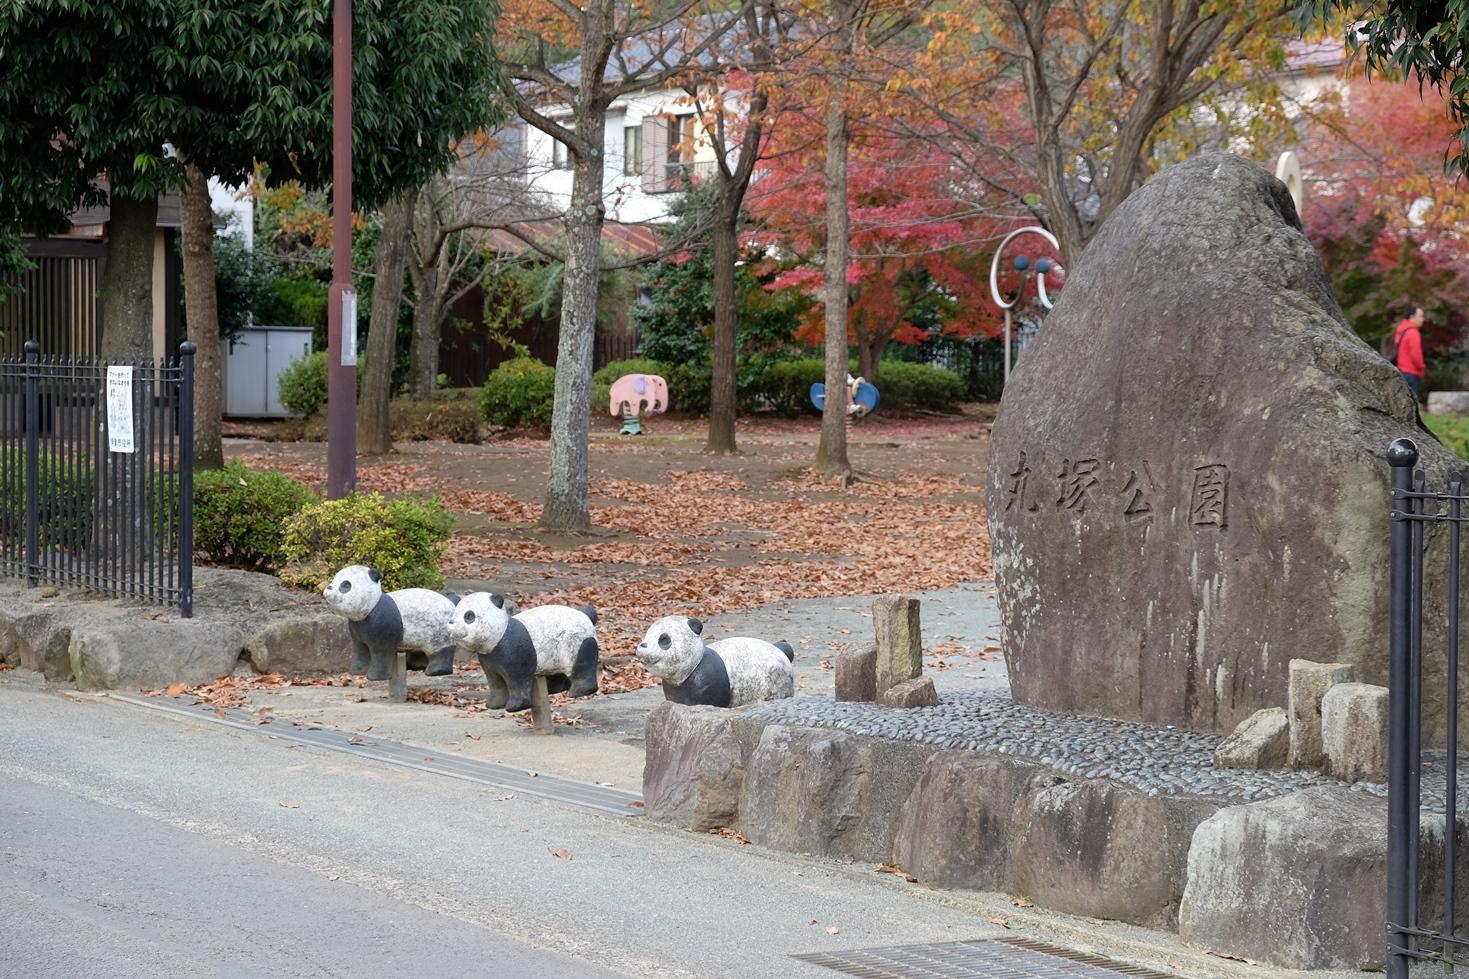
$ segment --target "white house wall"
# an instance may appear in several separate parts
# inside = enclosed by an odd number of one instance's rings
[[[650,193],[644,190],[642,175],[624,175],[624,130],[628,127],[641,127],[645,119],[662,115],[684,115],[693,111],[693,106],[680,102],[683,92],[662,91],[635,95],[615,102],[608,110],[604,131],[605,161],[603,171],[603,197],[608,219],[625,223],[655,222],[669,219],[669,208],[679,195],[675,192]],[[553,138],[538,129],[527,127],[526,143],[527,181],[531,188],[549,197],[563,209],[569,206],[573,177],[573,170],[553,168]],[[717,157],[708,138],[700,138],[694,149],[693,162],[713,162]],[[552,106],[544,111],[549,117],[570,127],[571,119],[566,109]],[[644,154],[651,150],[645,145]]]

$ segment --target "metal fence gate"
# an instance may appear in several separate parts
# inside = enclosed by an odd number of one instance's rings
[[[1465,473],[1451,473],[1442,489],[1429,489],[1425,472],[1416,468],[1420,454],[1413,440],[1397,439],[1387,449],[1392,478],[1390,588],[1388,868],[1386,976],[1390,979],[1407,979],[1413,962],[1439,962],[1448,970],[1469,964],[1469,938],[1462,936],[1456,920],[1457,814],[1457,748],[1461,529],[1466,519]],[[1446,538],[1446,616],[1445,750],[1442,765],[1434,758],[1432,771],[1443,770],[1445,823],[1442,858],[1442,903],[1425,901],[1420,859],[1423,770],[1423,660],[1425,528],[1439,524]]]
[[[119,365],[88,358],[42,357],[39,343],[30,339],[19,357],[0,357],[0,574],[26,579],[32,587],[43,582],[178,607],[186,618],[192,614],[193,482],[193,343],[182,344],[177,360]]]

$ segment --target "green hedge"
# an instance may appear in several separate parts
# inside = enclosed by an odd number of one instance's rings
[[[480,408],[484,418],[491,424],[513,427],[524,427],[549,430],[554,400],[555,370],[534,358],[520,357],[502,364],[492,372],[483,387],[480,398]]]
[[[328,393],[328,354],[320,351],[295,360],[280,373],[278,380],[280,402],[292,413],[301,417],[311,417],[326,405]]]
[[[825,361],[818,358],[804,358],[777,362],[768,366],[751,387],[753,398],[764,400],[777,413],[788,416],[794,416],[815,411],[810,399],[810,389],[813,383],[825,383]]]
[[[937,411],[953,410],[964,397],[964,381],[958,374],[931,365],[891,360],[884,360],[880,365],[876,384],[880,397],[879,412],[884,407],[913,408]]]
[[[446,441],[464,444],[476,444],[480,442],[481,411],[474,401],[459,396],[447,397],[436,396],[429,399],[395,398],[390,403],[390,424],[393,439],[401,441]]]
[[[90,541],[96,504],[94,493],[95,475],[90,467],[41,451],[37,461],[40,490],[36,501],[41,545],[56,544],[85,547]],[[0,470],[11,483],[0,492],[0,519],[6,532],[19,534],[23,541],[26,530],[25,453],[18,449],[0,451]]]
[[[339,569],[356,563],[376,567],[382,572],[384,590],[418,587],[441,590],[446,582],[438,566],[453,527],[453,516],[434,499],[399,498],[389,501],[376,494],[353,494],[343,499],[312,504],[287,521],[282,552],[286,560],[280,576],[294,586],[316,588],[330,580]]]
[[[196,552],[209,564],[272,573],[285,563],[283,550],[286,525],[299,512],[318,501],[316,494],[308,487],[277,472],[248,470],[239,461],[231,461],[224,469],[197,472],[194,477],[194,540]]]

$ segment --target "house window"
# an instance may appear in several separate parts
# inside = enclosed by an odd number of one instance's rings
[[[632,176],[641,174],[643,167],[643,156],[642,129],[640,125],[624,127],[623,168],[623,176]]]
[[[559,170],[568,170],[572,169],[571,157],[568,146],[564,143],[558,140],[553,140],[553,168]]]
[[[694,115],[680,115],[668,117],[667,152],[667,164],[672,167],[692,160],[694,155]]]

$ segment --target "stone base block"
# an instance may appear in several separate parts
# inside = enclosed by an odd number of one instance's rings
[[[876,700],[877,694],[876,677],[877,649],[874,643],[867,646],[844,650],[838,657],[835,666],[835,696],[837,700],[844,701],[871,702]]]
[[[1358,682],[1335,685],[1322,700],[1322,737],[1328,775],[1350,783],[1364,780],[1386,782],[1389,735],[1388,688]]]
[[[1318,663],[1293,658],[1289,664],[1288,708],[1290,728],[1289,766],[1296,769],[1321,767],[1325,761],[1321,730],[1321,704],[1328,691],[1337,684],[1350,682],[1353,678],[1353,668],[1347,663]]]
[[[932,678],[925,676],[896,684],[881,694],[878,701],[884,706],[892,708],[910,708],[931,707],[940,703]]]
[[[1264,769],[1285,768],[1289,754],[1290,727],[1287,712],[1281,708],[1267,708],[1257,712],[1240,724],[1215,750],[1214,763],[1217,768],[1241,768]]]

